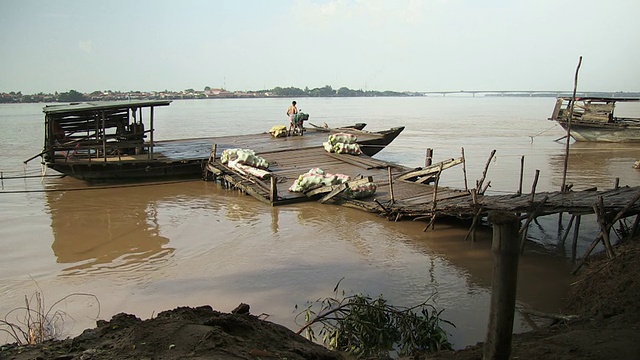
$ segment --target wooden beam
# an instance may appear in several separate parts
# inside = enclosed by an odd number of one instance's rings
[[[421,169],[412,171],[404,174],[396,178],[396,180],[409,180],[413,178],[422,177],[434,177],[439,172],[441,168],[444,170],[459,164],[463,163],[463,159],[464,158],[460,157],[456,159],[448,159],[443,161]],[[425,182],[421,178],[421,180],[417,182]]]

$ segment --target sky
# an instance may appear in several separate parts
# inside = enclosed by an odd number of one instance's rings
[[[206,86],[234,91],[248,91],[281,87],[314,88],[328,85],[334,88],[404,91],[487,90],[572,90],[576,68],[582,55],[577,89],[584,91],[640,91],[640,0],[261,0],[0,0],[0,92],[20,91],[24,94],[63,92],[74,90],[87,93],[98,90],[128,91],[203,90]]]

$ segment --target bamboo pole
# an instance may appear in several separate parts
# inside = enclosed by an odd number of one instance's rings
[[[516,297],[517,277],[519,256],[518,235],[519,219],[512,213],[501,211],[492,211],[489,216],[489,220],[493,225],[492,253],[494,260],[492,280],[489,322],[486,339],[483,349],[483,359],[509,359],[511,352],[511,343],[513,328]]]
[[[575,73],[574,82],[574,86],[571,103],[569,109],[567,124],[566,144],[565,151],[565,155],[563,171],[563,177],[561,187],[561,192],[566,192],[566,180],[568,164],[569,151],[570,147],[571,131],[571,123],[573,115],[573,111],[576,98],[577,85],[578,79],[578,75],[582,60],[582,56],[580,56],[578,64]]]

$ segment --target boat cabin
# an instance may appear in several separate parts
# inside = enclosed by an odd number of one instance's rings
[[[619,117],[614,114],[616,102],[635,102],[640,101],[640,98],[607,98],[585,97],[576,98],[573,104],[573,109],[571,109],[572,102],[572,98],[558,97],[553,113],[549,120],[554,120],[560,122],[567,122],[569,118],[569,113],[572,112],[571,122],[598,123],[602,124],[611,123],[634,122],[640,121],[640,118]]]
[[[43,154],[47,163],[54,163],[58,161],[67,161],[71,152],[76,159],[100,160],[113,157],[145,155],[145,158],[153,159],[153,150],[154,108],[160,106],[167,106],[172,102],[168,100],[149,100],[145,101],[121,101],[111,102],[77,103],[47,106],[42,110],[45,114],[45,133]]]

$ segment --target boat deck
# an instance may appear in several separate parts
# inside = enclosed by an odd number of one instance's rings
[[[238,148],[252,149],[257,154],[273,152],[305,149],[321,147],[323,142],[327,141],[329,134],[340,132],[340,129],[308,129],[303,136],[293,136],[278,138],[274,138],[267,132],[255,134],[172,140],[154,141],[153,159],[167,162],[205,160],[209,157],[214,144],[216,146],[218,157],[225,149]],[[150,161],[150,154],[131,154],[113,155],[97,158],[89,158],[85,156],[73,156],[73,152],[80,148],[69,147],[65,152],[58,153],[60,158],[66,158],[63,162],[80,164],[88,161],[97,162],[117,162],[121,161],[132,162],[138,161],[145,162]],[[344,129],[351,133],[356,134],[359,142],[366,142],[382,138],[382,134],[351,129]],[[365,150],[376,145],[361,144],[361,149]],[[148,143],[144,147],[148,149]],[[380,150],[385,146],[379,146]]]

